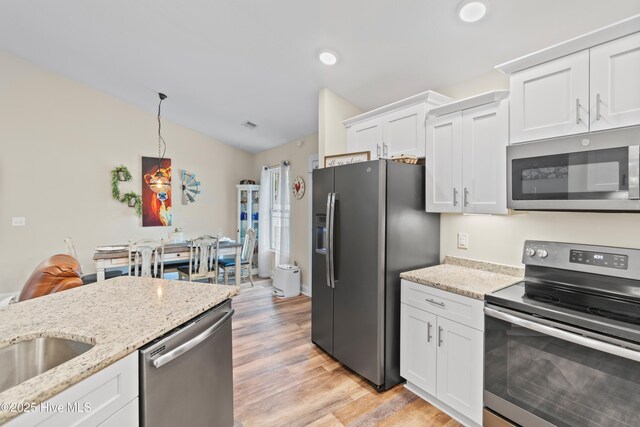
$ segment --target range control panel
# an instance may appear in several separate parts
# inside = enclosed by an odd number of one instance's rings
[[[522,261],[526,267],[532,266],[561,269],[565,270],[599,274],[608,276],[639,280],[640,276],[640,249],[614,247],[557,242],[526,240],[524,247]]]
[[[570,262],[574,263],[590,265],[601,267],[615,268],[627,270],[628,266],[628,256],[626,255],[601,252],[596,252],[572,249],[570,252]]]

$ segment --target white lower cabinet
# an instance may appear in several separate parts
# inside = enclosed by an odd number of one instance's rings
[[[483,301],[481,301],[402,280],[401,330],[401,357],[400,368],[401,374],[407,381],[406,387],[455,418],[467,425],[478,426],[482,425],[483,363]],[[470,324],[461,323],[461,313],[466,314]],[[429,304],[434,306],[433,310],[428,309]],[[419,294],[424,294],[424,298],[418,298]]]
[[[100,427],[115,427],[134,426],[138,426],[139,422],[139,399],[137,396],[133,401],[129,402],[126,406],[122,408],[102,423],[101,422]]]
[[[481,421],[482,400],[483,356],[483,332],[442,317],[438,317],[438,327],[437,388],[437,396],[441,401],[475,421]]]
[[[22,414],[6,423],[5,427],[26,427],[39,426],[64,427],[78,426],[137,427],[139,423],[138,402],[138,352],[135,352],[120,360],[61,392],[38,406],[38,410]]]
[[[417,309],[405,304],[401,304],[401,322],[402,326],[401,343],[401,374],[405,379],[410,377],[414,384],[430,394],[436,394],[436,364],[437,350],[433,333],[437,326],[437,316],[422,310]]]

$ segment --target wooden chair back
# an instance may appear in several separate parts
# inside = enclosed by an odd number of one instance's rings
[[[65,245],[67,253],[67,254],[74,258],[79,262],[80,262],[78,257],[74,243],[70,236],[64,239],[64,241]],[[82,277],[84,275],[82,266],[80,263],[80,273]]]
[[[189,281],[204,279],[213,279],[217,284],[218,265],[219,241],[217,237],[206,235],[192,240],[190,246],[189,273]]]
[[[164,275],[164,240],[162,239],[159,241],[146,239],[136,242],[129,242],[129,275],[144,277],[157,277],[162,278]]]
[[[251,269],[251,265],[253,261],[253,256],[255,248],[256,242],[256,231],[252,228],[247,230],[241,253],[241,262],[244,263],[248,262]]]

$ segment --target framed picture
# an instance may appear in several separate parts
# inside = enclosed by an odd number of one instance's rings
[[[368,161],[370,160],[370,151],[365,151],[361,152],[357,152],[326,156],[324,158],[324,167],[331,167],[343,165]]]
[[[172,226],[172,221],[171,172],[171,159],[166,158],[142,157],[142,223],[143,227],[156,226]]]

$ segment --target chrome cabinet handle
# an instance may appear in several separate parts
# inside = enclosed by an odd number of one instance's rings
[[[175,359],[190,350],[215,333],[233,316],[235,310],[231,309],[225,313],[225,314],[220,320],[210,327],[189,341],[183,344],[171,351],[153,360],[153,365],[157,368],[159,368]]]
[[[581,123],[580,114],[580,103],[579,98],[576,98],[576,124],[580,124]]]
[[[438,327],[438,345],[440,348],[443,342],[442,337],[442,333],[443,329],[442,327]]]
[[[596,121],[599,121],[601,118],[600,105],[601,101],[601,97],[599,93],[596,96]]]
[[[445,303],[443,302],[439,302],[432,299],[425,299],[425,301],[442,307],[445,307]]]
[[[384,158],[388,158],[388,145],[385,143],[383,143],[383,156]]]
[[[468,187],[464,187],[463,200],[463,204],[465,207],[468,206],[468,200],[469,192],[467,188]]]
[[[457,206],[457,188],[454,187],[453,190],[453,206]]]
[[[431,324],[429,321],[427,325],[428,326],[427,331],[427,340],[428,344],[430,342],[432,337],[431,332]]]
[[[381,148],[379,144],[377,144],[377,157],[380,158],[381,156]]]

